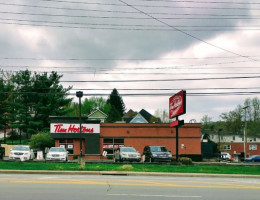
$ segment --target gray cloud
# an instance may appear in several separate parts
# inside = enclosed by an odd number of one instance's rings
[[[123,6],[92,4],[85,3],[121,4],[117,1],[91,0],[82,4],[51,1],[34,1],[30,0],[18,1],[13,0],[6,3],[13,5],[1,5],[0,14],[1,21],[0,44],[1,57],[11,59],[0,60],[3,70],[10,70],[5,65],[32,66],[46,66],[46,68],[28,68],[38,71],[46,70],[69,71],[74,71],[74,73],[64,73],[64,80],[107,80],[150,79],[182,78],[220,76],[230,76],[236,72],[247,72],[246,67],[256,66],[256,62],[236,63],[229,63],[236,61],[245,61],[247,58],[237,58],[232,54],[205,44],[201,40],[206,41],[239,54],[252,55],[257,55],[255,50],[259,45],[254,31],[249,32],[236,30],[252,24],[253,28],[258,23],[252,10],[259,7],[248,4],[232,4],[232,0],[229,4],[185,2],[173,3],[150,1],[124,0],[129,4],[146,6],[135,7],[157,19],[139,19],[150,17],[129,7]],[[174,88],[178,89],[185,88],[253,86],[257,85],[255,81],[242,82],[238,80],[231,81],[200,81],[156,83],[75,83],[73,88]],[[207,97],[190,97],[189,112],[198,118],[205,114],[211,114],[217,117],[224,108],[228,109],[241,102],[242,96],[231,97],[227,104],[226,97],[211,98]],[[153,111],[159,108],[167,108],[167,97],[148,98],[150,102],[146,103],[147,98],[140,100],[140,97],[124,97],[128,103],[127,108],[143,108]],[[102,72],[101,68],[106,68],[108,73],[117,72],[127,74],[107,75],[99,75],[94,72]],[[161,70],[136,70],[141,67],[161,67]],[[176,59],[162,60],[166,55],[175,58],[195,57],[195,59]],[[76,71],[93,71],[93,75],[76,74]],[[133,68],[133,70],[111,71],[117,68]],[[176,31],[174,27],[184,30],[186,34]],[[258,69],[251,68],[252,73],[259,74]],[[229,62],[228,64],[207,65],[213,63],[222,63]],[[217,59],[208,59],[203,57],[221,57]],[[226,72],[228,74],[218,75],[214,73]],[[209,73],[213,73],[209,75],[201,74],[196,75],[196,73]],[[169,29],[151,31],[146,29]],[[10,58],[34,58],[34,59],[14,59]],[[173,66],[186,66],[186,68],[178,68]],[[244,70],[235,67],[245,66]],[[169,7],[146,7],[153,6],[167,6]],[[166,73],[170,74],[160,75],[156,73]],[[26,69],[20,67],[12,69]],[[137,19],[128,19],[133,16]],[[76,60],[67,60],[74,57]],[[132,30],[134,29],[145,29],[147,30]],[[198,55],[203,56],[197,60]],[[56,66],[64,68],[52,68]],[[182,75],[175,75],[182,72]],[[141,59],[151,59],[146,61]],[[106,28],[118,29],[111,30]]]

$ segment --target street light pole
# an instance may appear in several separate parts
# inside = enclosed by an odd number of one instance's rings
[[[245,110],[245,118],[244,133],[244,160],[246,157],[246,152],[247,138],[247,128],[246,113],[246,109],[250,106],[244,106],[246,107],[241,108]]]
[[[82,126],[81,110],[81,99],[83,95],[83,92],[82,91],[78,91],[77,90],[76,95],[79,99],[79,122],[80,134],[79,132],[80,136],[80,162],[82,162],[82,157],[83,153],[82,152],[82,129],[81,124]]]

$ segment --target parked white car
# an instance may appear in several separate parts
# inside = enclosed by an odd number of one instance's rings
[[[227,160],[231,160],[231,155],[229,153],[225,152],[221,152],[221,159]]]
[[[125,161],[135,161],[140,162],[141,158],[141,156],[139,152],[137,151],[132,147],[119,147],[115,152],[115,162],[120,161],[120,162]]]
[[[53,160],[60,161],[67,161],[68,159],[68,153],[65,148],[59,147],[51,147],[49,151],[46,156],[46,160],[49,161]]]
[[[25,145],[18,145],[16,146],[12,149],[11,150],[9,154],[9,160],[20,160],[22,161],[26,160],[30,160],[34,159],[35,155],[34,157],[33,149],[32,151],[29,146]]]

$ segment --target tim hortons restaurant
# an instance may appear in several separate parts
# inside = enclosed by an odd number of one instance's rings
[[[142,154],[145,146],[150,145],[155,145],[166,146],[167,149],[171,151],[174,158],[176,155],[176,129],[170,127],[170,124],[156,123],[102,123],[98,120],[87,120],[87,118],[81,118],[81,133],[80,130],[80,121],[78,117],[50,117],[51,124],[50,125],[51,136],[55,139],[55,147],[65,147],[69,153],[69,159],[74,159],[81,153],[80,140],[82,143],[82,154],[86,160],[98,160],[112,158],[115,150],[120,146],[131,146],[133,147]],[[189,157],[195,160],[201,157],[201,125],[198,123],[188,123],[178,128],[179,142],[178,155]]]

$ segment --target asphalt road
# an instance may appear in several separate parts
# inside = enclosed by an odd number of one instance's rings
[[[197,177],[167,177],[145,176],[117,176],[83,175],[55,175],[21,174],[0,174],[0,200],[7,200],[80,200],[84,199],[89,200],[117,200],[121,199],[128,200],[159,200],[177,199],[188,200],[192,199],[205,200],[251,200],[259,200],[260,194],[260,179],[248,178],[219,178]]]

